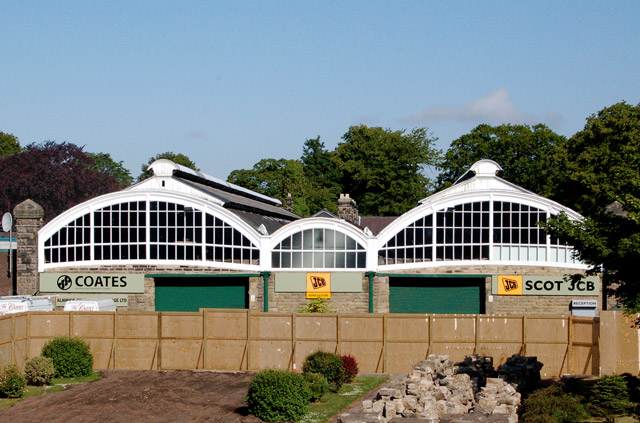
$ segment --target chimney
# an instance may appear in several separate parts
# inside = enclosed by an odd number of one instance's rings
[[[359,217],[358,208],[356,202],[347,194],[343,194],[341,193],[338,202],[338,216],[342,219],[355,225],[359,225]]]
[[[288,193],[288,195],[286,199],[286,204],[285,209],[290,212],[293,212],[293,199],[291,193]]]

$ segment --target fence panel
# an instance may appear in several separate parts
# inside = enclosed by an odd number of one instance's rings
[[[118,312],[116,315],[116,322],[115,331],[116,332],[114,357],[115,369],[152,370],[157,369],[157,361],[159,345],[159,314],[152,312]]]
[[[403,373],[411,371],[411,364],[426,359],[430,353],[429,348],[429,337],[430,319],[429,315],[401,314],[392,314],[387,317],[386,338],[386,364],[385,371],[389,373]]]
[[[569,374],[585,374],[590,375],[599,373],[600,353],[598,344],[600,333],[599,319],[595,319],[596,325],[593,318],[581,318],[572,318],[572,326],[571,330],[572,334],[572,346],[570,356]]]
[[[360,372],[367,373],[376,373],[386,371],[384,367],[384,348],[385,344],[384,340],[386,317],[382,315],[342,315],[337,317],[339,330],[339,354],[349,354],[355,357],[359,365]]]
[[[299,370],[301,370],[305,358],[310,354],[316,351],[338,352],[338,314],[318,314],[298,313],[294,315],[293,359],[297,364]]]
[[[202,313],[185,313],[163,312],[160,315],[160,345],[159,368],[166,370],[193,369],[198,369],[202,368],[203,358],[203,331],[204,321]]]
[[[293,361],[293,323],[294,315],[290,314],[268,313],[257,313],[251,315],[251,320],[250,324],[251,332],[251,336],[249,341],[251,353],[249,363],[249,370],[259,369],[271,368],[282,369],[291,369]]]
[[[204,314],[204,368],[219,370],[243,370],[247,369],[249,350],[248,338],[250,329],[249,322],[250,311],[244,310],[215,310],[205,309]]]
[[[99,369],[107,369],[112,368],[112,360],[114,351],[115,329],[115,317],[117,315],[113,312],[70,312],[70,332],[72,336],[80,337],[87,341],[91,349],[94,360],[94,368]]]
[[[523,318],[520,316],[478,316],[478,344],[476,352],[478,355],[489,356],[493,357],[493,363],[496,368],[503,363],[514,354],[522,354],[524,346],[523,339]]]

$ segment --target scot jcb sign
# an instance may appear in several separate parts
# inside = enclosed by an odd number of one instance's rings
[[[576,281],[570,278],[561,276],[541,276],[519,275],[499,275],[494,278],[492,293],[499,295],[556,295],[579,296],[597,296],[600,292],[600,281],[598,277],[584,277]]]

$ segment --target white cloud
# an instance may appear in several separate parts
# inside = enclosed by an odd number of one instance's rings
[[[414,124],[427,123],[433,123],[443,121],[477,121],[495,123],[532,123],[536,120],[535,116],[525,114],[521,112],[511,99],[507,90],[503,88],[494,91],[485,96],[474,101],[457,106],[446,105],[430,107],[420,113],[409,116],[403,119],[404,123]]]
[[[205,140],[208,139],[208,135],[206,133],[199,131],[191,130],[187,135],[188,138],[205,139]]]

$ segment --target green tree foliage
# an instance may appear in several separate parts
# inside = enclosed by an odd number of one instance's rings
[[[637,405],[630,400],[629,388],[624,376],[604,376],[595,383],[591,392],[590,401],[594,414],[601,416],[623,416],[633,413]]]
[[[4,175],[0,180],[0,203],[6,210],[10,210],[25,199],[32,199],[43,207],[45,214],[45,220],[49,220],[64,211],[77,204],[99,195],[115,191],[119,188],[118,182],[110,175],[99,172],[92,168],[94,162],[80,147],[66,142],[60,143],[47,141],[40,144],[29,144],[25,150],[0,159],[0,174]]]
[[[301,160],[304,170],[304,174],[311,187],[307,194],[306,202],[312,214],[325,209],[337,214],[337,205],[336,201],[339,196],[341,188],[339,181],[340,172],[334,160],[335,153],[326,150],[324,143],[320,141],[320,136],[315,138],[306,140],[304,144]]]
[[[155,161],[161,159],[166,159],[170,160],[175,163],[189,168],[198,171],[200,170],[192,160],[188,156],[178,153],[178,154],[171,152],[164,152],[150,158],[148,162],[142,165],[141,168],[142,173],[138,176],[137,181],[139,182],[148,178],[152,176],[152,172],[148,167]]]
[[[87,153],[93,159],[94,163],[90,167],[100,173],[110,175],[117,180],[121,188],[125,188],[129,186],[133,183],[133,178],[131,175],[129,170],[124,167],[122,161],[115,162],[108,153]]]
[[[20,151],[21,149],[19,142],[17,137],[12,134],[5,133],[0,131],[0,158],[4,158],[4,157],[15,153]]]
[[[231,172],[227,179],[228,182],[247,188],[268,196],[279,199],[285,204],[287,195],[291,192],[293,199],[293,212],[299,215],[309,215],[309,209],[306,195],[310,190],[310,186],[305,177],[302,163],[298,160],[276,159],[264,159],[255,164],[253,168],[248,170],[235,170]]]
[[[603,283],[609,287],[617,287],[615,293],[622,303],[632,312],[640,312],[640,278],[636,265],[640,260],[640,105],[632,106],[622,102],[606,108],[588,118],[584,129],[573,136],[561,151],[562,166],[566,175],[559,187],[557,195],[558,200],[574,208],[585,217],[584,221],[572,222],[564,216],[551,220],[547,228],[553,234],[565,240],[576,249],[578,258],[590,265],[592,274],[603,271]]]
[[[437,165],[440,153],[434,148],[435,138],[428,133],[426,128],[417,128],[407,133],[403,130],[395,131],[378,127],[369,127],[362,125],[350,127],[343,137],[344,141],[337,146],[335,153],[335,161],[341,174],[340,178],[341,192],[348,193],[357,201],[361,215],[373,215],[386,216],[399,215],[416,206],[418,202],[428,194],[432,185],[430,180],[424,175],[425,167]]]
[[[483,159],[491,159],[497,162],[504,169],[499,176],[524,188],[544,196],[549,196],[554,192],[554,188],[558,178],[558,148],[566,141],[564,137],[555,133],[543,124],[539,124],[534,126],[505,124],[497,126],[481,124],[468,133],[453,141],[439,166],[441,173],[438,178],[438,185],[440,189],[448,187],[464,174],[476,161]]]

